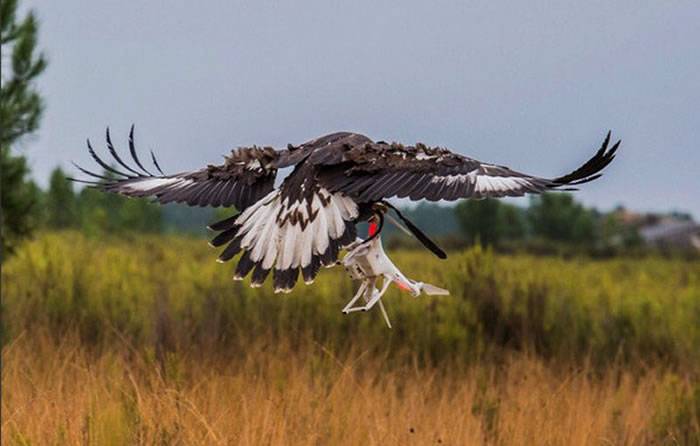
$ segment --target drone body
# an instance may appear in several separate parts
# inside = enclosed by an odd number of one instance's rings
[[[378,303],[388,327],[392,327],[387,313],[382,303],[381,299],[389,286],[393,283],[402,290],[410,293],[413,297],[417,297],[422,293],[429,295],[449,295],[449,291],[430,284],[415,281],[408,278],[397,268],[384,252],[381,241],[381,236],[377,230],[375,224],[370,224],[369,239],[363,240],[358,238],[355,242],[347,247],[347,253],[342,260],[342,264],[352,279],[360,281],[360,285],[356,293],[341,311],[345,314],[358,311],[369,311],[374,305]],[[364,298],[365,305],[354,306],[360,297]],[[383,280],[381,289],[375,288],[379,279]]]
[[[211,240],[211,245],[224,248],[218,259],[224,263],[241,253],[233,278],[240,280],[252,272],[251,286],[260,286],[272,271],[275,292],[290,292],[301,274],[305,283],[311,284],[322,266],[329,267],[336,265],[339,252],[356,241],[358,222],[381,217],[392,208],[419,240],[441,258],[447,257],[432,241],[385,200],[392,197],[433,200],[514,196],[553,190],[573,190],[572,187],[596,179],[615,156],[619,141],[610,147],[610,133],[592,158],[570,174],[551,179],[520,173],[505,167],[478,161],[442,148],[432,148],[420,143],[413,146],[373,141],[363,135],[347,132],[329,134],[297,146],[288,145],[286,149],[254,146],[234,149],[222,165],[211,165],[194,171],[165,176],[152,153],[152,161],[160,175],[155,175],[144,167],[135,151],[132,126],[129,139],[129,148],[134,164],[125,163],[115,149],[107,131],[107,149],[121,168],[114,168],[99,158],[88,141],[88,150],[97,163],[116,177],[106,177],[78,167],[84,173],[98,180],[87,182],[104,191],[135,197],[149,197],[160,203],[179,202],[194,206],[235,207],[241,213],[211,225],[211,229],[220,232]],[[273,186],[279,168],[295,166],[278,189]]]

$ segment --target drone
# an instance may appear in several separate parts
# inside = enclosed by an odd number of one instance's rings
[[[393,328],[381,299],[393,282],[400,289],[409,293],[414,297],[418,297],[422,293],[429,295],[449,295],[449,291],[427,283],[415,281],[406,277],[387,256],[382,245],[380,232],[381,228],[377,229],[376,219],[372,219],[369,225],[369,236],[368,240],[357,239],[354,243],[347,247],[347,252],[341,263],[352,279],[360,281],[360,285],[356,293],[341,311],[345,314],[361,311],[368,311],[378,304],[388,328]],[[413,235],[399,223],[389,216],[394,225],[408,234]],[[360,298],[364,298],[364,305],[355,305]],[[382,279],[381,288],[377,288],[377,282]]]

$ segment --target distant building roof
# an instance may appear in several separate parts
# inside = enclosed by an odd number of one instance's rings
[[[700,225],[691,220],[681,220],[671,217],[661,219],[655,224],[642,226],[639,231],[640,236],[649,244],[700,249]]]

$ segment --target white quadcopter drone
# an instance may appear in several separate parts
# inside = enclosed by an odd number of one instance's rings
[[[419,282],[407,278],[394,264],[387,256],[382,246],[380,233],[377,229],[376,221],[370,221],[368,240],[358,239],[348,247],[348,251],[342,260],[342,264],[352,279],[361,281],[358,291],[342,310],[344,314],[360,311],[368,311],[378,303],[388,327],[392,327],[387,313],[381,299],[393,282],[402,290],[409,292],[413,297],[417,297],[423,292],[428,295],[449,295],[449,291],[427,283]],[[391,222],[403,231],[410,235],[412,234],[395,220],[387,215]],[[365,300],[364,305],[354,305],[362,296]],[[380,290],[376,286],[379,278],[383,279]]]

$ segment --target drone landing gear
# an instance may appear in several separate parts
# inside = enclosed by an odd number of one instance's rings
[[[374,305],[378,303],[381,311],[388,327],[392,327],[386,311],[381,300],[381,298],[387,290],[392,281],[384,278],[381,290],[378,290],[375,286],[376,278],[371,279],[367,279],[362,282],[358,290],[354,296],[342,310],[343,314],[348,314],[352,312],[363,311],[369,311]],[[353,306],[362,296],[365,301],[365,305],[359,306]]]

